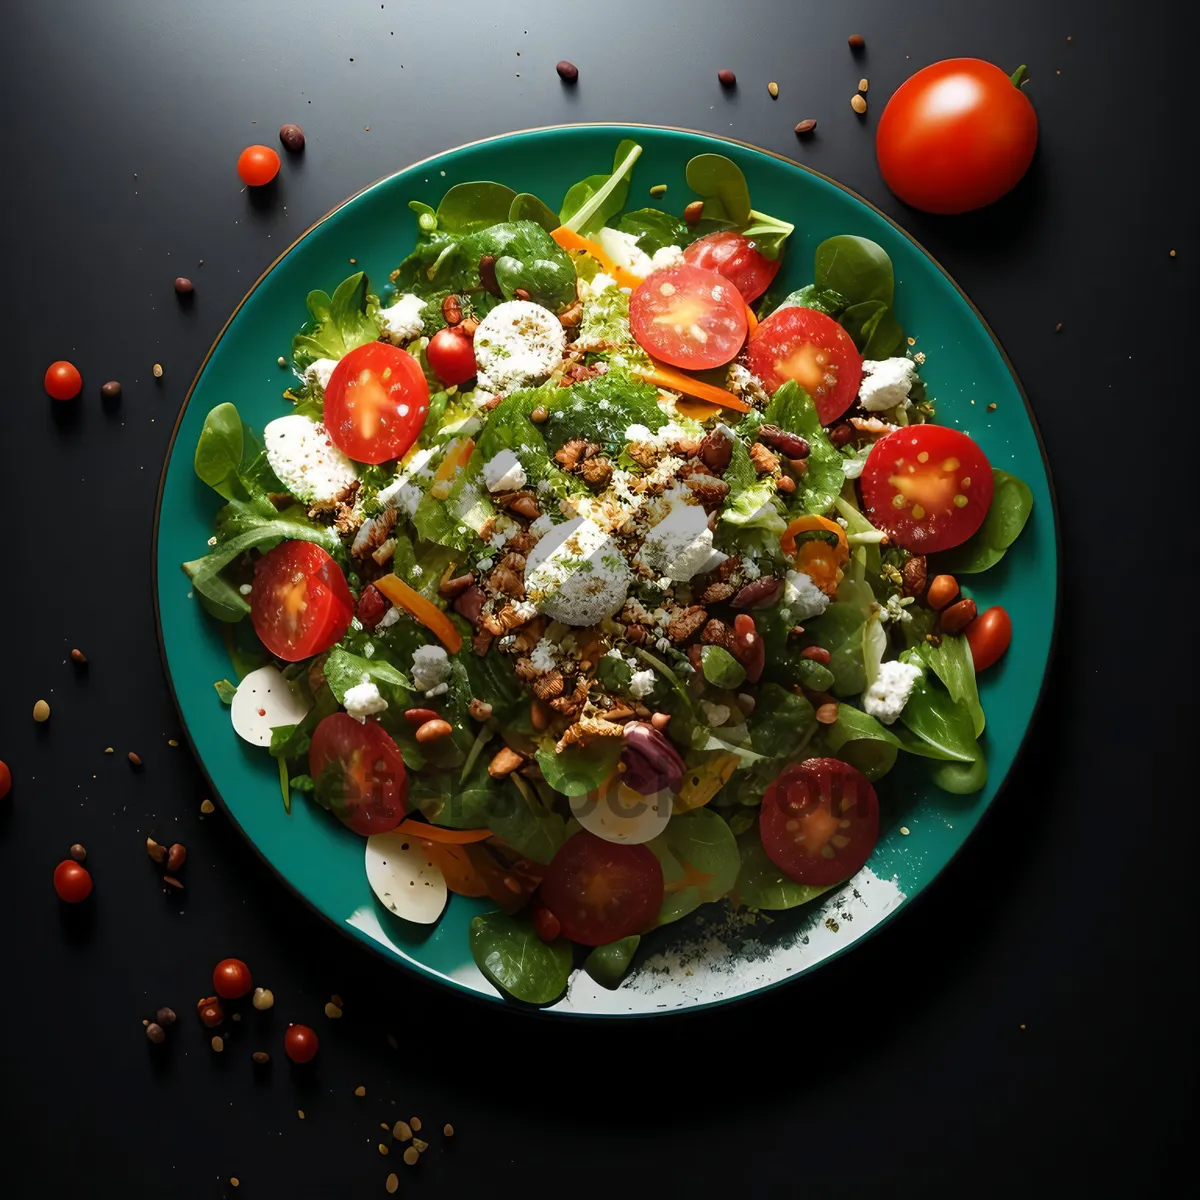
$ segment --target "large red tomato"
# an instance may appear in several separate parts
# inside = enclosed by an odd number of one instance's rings
[[[886,183],[902,201],[924,211],[943,214],[960,213],[993,203],[1012,189],[1026,173],[1034,154],[1038,133],[1036,112],[1018,85],[998,67],[976,58],[942,60],[919,71],[898,88],[886,105],[877,127],[876,144],[878,162]]]

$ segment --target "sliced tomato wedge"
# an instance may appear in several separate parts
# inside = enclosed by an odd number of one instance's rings
[[[735,231],[725,230],[707,235],[690,244],[684,252],[685,261],[695,266],[717,272],[734,284],[748,305],[765,293],[781,266],[782,254],[773,261],[758,251],[754,241]]]
[[[428,385],[417,359],[405,350],[385,342],[372,342],[351,351],[337,363],[324,392],[325,423],[331,439],[347,456],[357,462],[376,464],[402,457],[415,442],[424,423],[429,404]]]
[[[983,523],[992,502],[994,483],[990,463],[978,445],[966,433],[943,426],[925,424],[902,428],[880,439],[870,451],[860,481],[865,516],[878,528],[884,530],[895,543],[922,555],[958,546],[974,534]]]
[[[833,758],[816,758],[786,767],[765,792],[760,812],[760,836],[765,853],[782,871],[797,882],[813,886],[830,886],[848,878],[864,866],[879,836],[879,811],[876,793],[869,780],[849,764]]]
[[[692,369],[707,369],[731,362],[745,343],[748,327],[744,301],[739,291],[718,272],[685,264],[652,273],[633,293],[630,300],[630,325],[634,338],[651,356],[676,367]]]
[[[309,542],[289,541],[280,544],[257,561],[251,599],[251,618],[256,633],[271,654],[286,661],[295,662],[320,654],[342,638],[354,613],[354,601],[340,567],[324,549]]]
[[[747,367],[761,379],[768,393],[773,394],[786,380],[794,380],[813,400],[822,424],[828,425],[842,415],[856,400],[862,376],[862,360],[849,334],[829,316],[811,309],[788,307],[776,312],[760,324],[747,352]]]
[[[557,852],[538,891],[542,901],[560,922],[562,934],[584,945],[602,945],[645,930],[654,922],[663,902],[664,888],[661,864],[655,854],[643,845],[610,843],[586,831],[573,835]]]
[[[399,748],[383,728],[374,721],[360,722],[346,713],[338,712],[324,718],[314,730],[309,752],[309,766],[317,799],[353,832],[366,836],[392,830],[403,820],[406,810],[407,784],[405,765]]]

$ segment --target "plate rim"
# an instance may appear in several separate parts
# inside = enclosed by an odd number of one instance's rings
[[[445,148],[381,175],[351,193],[310,224],[267,265],[231,311],[208,348],[179,407],[163,459],[155,501],[151,547],[152,601],[160,662],[174,708],[191,754],[221,811],[278,882],[320,920],[371,956],[404,969],[407,974],[477,1003],[541,1019],[575,1020],[586,1018],[614,1021],[693,1016],[713,1009],[747,1003],[790,984],[835,961],[874,936],[934,889],[1008,790],[1011,775],[1024,758],[1032,731],[1039,721],[1057,654],[1057,635],[1061,614],[1063,574],[1060,512],[1054,478],[1037,418],[1016,368],[989,322],[958,282],[933,254],[898,222],[852,188],[814,168],[778,152],[735,137],[688,127],[641,122],[563,122],[512,130]],[[229,809],[195,743],[184,715],[168,663],[159,597],[158,550],[164,492],[180,429],[195,391],[215,351],[245,304],[286,256],[330,218],[369,191],[434,160],[478,146],[525,135],[579,129],[648,130],[689,134],[741,147],[788,164],[840,190],[883,220],[928,260],[956,292],[989,337],[1020,395],[1041,459],[1049,495],[1054,555],[1055,602],[1050,627],[1050,648],[1035,701],[1008,770],[975,825],[921,890],[906,898],[860,936],[801,971],[743,993],[681,1007],[630,1012],[582,1012],[514,1003],[499,993],[487,993],[413,967],[373,947],[343,923],[327,914],[276,867]]]

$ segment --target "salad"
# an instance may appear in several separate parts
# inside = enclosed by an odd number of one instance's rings
[[[206,554],[183,565],[197,600],[224,627],[238,683],[216,683],[237,734],[277,760],[284,807],[314,803],[364,839],[366,872],[377,898],[401,921],[435,923],[452,893],[487,899],[495,910],[472,920],[471,953],[488,980],[519,1000],[542,1005],[560,997],[577,965],[603,986],[618,987],[645,933],[718,901],[765,910],[795,907],[852,877],[868,860],[880,832],[876,785],[904,753],[922,761],[939,787],[964,795],[983,787],[987,773],[977,675],[1005,653],[1012,627],[1002,608],[979,614],[957,580],[993,567],[1020,533],[1032,505],[1028,487],[991,464],[968,433],[938,424],[913,345],[897,320],[893,266],[879,244],[848,234],[821,243],[798,291],[776,288],[794,226],[753,209],[742,170],[720,154],[691,159],[683,214],[630,204],[639,145],[623,140],[611,167],[572,186],[557,208],[495,182],[455,184],[435,208],[416,201],[418,243],[376,291],[361,272],[306,299],[310,317],[290,348],[295,377],[279,416],[257,432],[226,402],[208,413],[195,454],[195,472],[223,498]]]

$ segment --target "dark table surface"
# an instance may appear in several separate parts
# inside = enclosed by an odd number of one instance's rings
[[[8,1195],[230,1195],[329,1197],[379,1194],[393,1168],[405,1195],[637,1194],[1006,1195],[1046,1180],[1073,1194],[1160,1193],[1194,1105],[1194,933],[1188,869],[1196,822],[1176,747],[1195,699],[1194,594],[1179,585],[1176,565],[1195,549],[1194,506],[1182,497],[1190,403],[1197,246],[1194,194],[1182,183],[1191,100],[1174,43],[1176,5],[1033,0],[788,3],[311,3],[44,0],[6,7],[6,67],[0,78],[6,218],[0,227],[6,329],[0,444],[7,508],[0,750],[17,783],[0,810],[0,1191]],[[201,816],[204,783],[180,736],[159,661],[150,591],[150,547],[157,482],[175,416],[207,348],[244,291],[283,247],[345,195],[410,161],[481,136],[537,125],[595,119],[676,124],[731,135],[798,158],[860,191],[911,230],[974,298],[1012,357],[1033,401],[1056,477],[1064,554],[1062,616],[1052,680],[1025,757],[980,833],[910,913],[835,964],[753,1004],[693,1019],[619,1026],[541,1022],[462,1001],[371,957],[291,900],[221,815]],[[917,66],[961,53],[1029,67],[1042,136],[1033,171],[1015,194],[985,213],[947,220],[906,210],[881,184],[871,142],[883,100]],[[315,1070],[295,1074],[279,1053],[283,1017],[235,1029],[230,1052],[215,1056],[191,1012],[214,961],[243,956],[289,1012],[311,1014],[324,1042]],[[232,172],[237,152],[288,122],[305,126],[309,148],[282,176],[283,211],[252,208]],[[459,1129],[448,1147],[440,1134],[415,1172],[376,1152],[381,1123],[414,1115]],[[87,845],[97,887],[88,906],[61,911],[50,875],[73,841]],[[186,892],[163,895],[141,846],[146,835],[187,844]],[[57,357],[77,362],[87,383],[77,403],[57,406],[42,393],[41,372]],[[166,1003],[182,1016],[165,1048],[149,1046],[140,1022]],[[861,125],[847,105],[860,74],[869,76],[872,111]],[[170,284],[181,273],[197,281],[195,304],[182,311]],[[261,1043],[276,1051],[273,1069],[255,1077],[247,1052]],[[553,71],[562,56],[580,65],[579,87],[565,91]],[[125,384],[121,405],[106,412],[98,388],[110,377]],[[820,136],[799,146],[791,126],[817,116]],[[736,93],[721,92],[714,73],[727,65],[740,75]],[[346,1000],[340,1023],[320,1015],[332,992]],[[868,39],[863,67],[846,50],[850,32]],[[29,719],[38,697],[54,708],[45,727]],[[91,658],[85,671],[67,661],[75,645]]]

